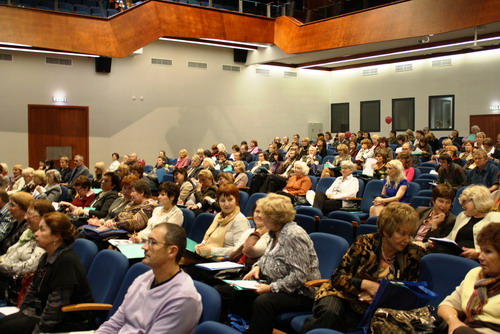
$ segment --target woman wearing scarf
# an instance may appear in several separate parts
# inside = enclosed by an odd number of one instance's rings
[[[204,236],[202,243],[195,246],[196,252],[203,256],[226,256],[230,254],[244,231],[251,227],[249,222],[240,211],[239,202],[239,190],[234,184],[226,184],[219,187],[216,194],[217,201],[222,211],[217,214]]]
[[[438,315],[448,324],[448,333],[459,334],[478,333],[491,334],[500,332],[500,224],[494,223],[490,223],[482,229],[477,238],[480,249],[479,259],[480,267],[475,268],[470,271],[457,289],[441,303],[438,310]]]

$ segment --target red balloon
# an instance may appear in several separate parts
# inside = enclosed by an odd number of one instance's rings
[[[389,124],[392,122],[392,117],[391,116],[387,116],[385,119],[385,121],[388,125]]]
[[[351,132],[349,131],[348,131],[346,133],[345,131],[345,136],[348,140],[351,136]]]

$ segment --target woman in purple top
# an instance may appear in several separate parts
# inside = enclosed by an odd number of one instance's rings
[[[370,216],[379,216],[379,214],[386,205],[392,202],[396,202],[409,203],[407,190],[408,188],[408,182],[405,175],[402,163],[398,160],[391,160],[386,165],[386,171],[387,173],[386,182],[382,190],[381,196],[376,197],[373,202],[374,204],[370,209]]]

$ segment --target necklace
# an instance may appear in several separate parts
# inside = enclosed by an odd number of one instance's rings
[[[395,258],[395,256],[396,254],[391,255],[393,256],[387,257],[386,257],[384,253],[383,248],[382,248],[381,252],[382,258],[386,263],[391,264],[394,262]]]

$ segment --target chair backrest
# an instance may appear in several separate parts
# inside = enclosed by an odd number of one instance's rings
[[[98,248],[95,243],[87,239],[80,238],[75,240],[70,246],[74,250],[81,262],[87,272],[88,272],[93,261],[98,252]]]
[[[418,166],[420,167],[416,167],[416,169],[420,170],[422,175],[423,174],[430,173],[430,171],[431,171],[435,169],[434,167],[428,167]]]
[[[314,217],[307,215],[300,214],[296,214],[294,221],[300,226],[309,234],[317,231],[317,222]]]
[[[440,297],[430,302],[433,306],[437,306],[444,298],[454,291],[456,286],[460,285],[466,274],[472,269],[479,265],[476,261],[469,259],[453,255],[437,253],[424,256],[421,260],[421,264],[419,280],[424,281],[428,283],[428,288],[438,294]]]
[[[251,161],[248,165],[248,171],[252,171],[250,170],[255,166],[256,162],[257,161]]]
[[[188,237],[193,240],[199,243],[202,241],[205,234],[208,228],[212,223],[215,217],[215,215],[210,213],[200,213],[195,219],[193,225],[190,230]]]
[[[363,194],[363,198],[360,205],[363,212],[368,213],[370,208],[373,204],[373,199],[377,196],[381,194],[385,181],[383,180],[371,180],[366,184],[365,189]]]
[[[424,162],[420,164],[420,167],[431,167],[435,169],[438,165],[437,163],[433,162]]]
[[[251,172],[247,171],[244,173],[247,175],[248,181],[246,185],[246,187],[252,188],[250,187],[252,187],[253,179],[253,174]]]
[[[151,172],[154,168],[154,166],[150,165],[145,165],[144,168],[144,172],[147,173]]]
[[[128,290],[130,286],[136,278],[151,269],[146,265],[141,262],[138,262],[131,266],[128,270],[124,277],[115,299],[113,303],[113,307],[111,309],[108,314],[108,320],[112,316],[121,305]]]
[[[194,334],[241,334],[241,332],[233,328],[218,322],[214,321],[206,321],[202,323],[195,329]]]
[[[246,204],[249,198],[249,196],[247,192],[239,190],[240,198],[239,203],[240,209],[247,207],[246,206]]]
[[[220,295],[217,290],[210,286],[204,283],[198,281],[194,281],[194,284],[197,291],[201,296],[203,308],[199,323],[202,323],[206,321],[218,321],[220,316],[221,308],[221,299]]]
[[[365,222],[365,224],[372,225],[377,225],[378,216],[372,216],[368,218],[367,218]]]
[[[418,177],[413,178],[415,179],[413,180],[418,179],[433,180],[437,180],[438,176],[438,174],[425,173],[421,173]]]
[[[356,197],[361,198],[362,198],[364,191],[365,186],[365,182],[361,179],[358,178],[359,187],[358,191],[356,195]]]
[[[164,178],[166,174],[166,172],[164,168],[160,168],[156,170],[157,178],[158,182],[161,183],[162,183]]]
[[[418,196],[432,197],[432,189],[422,189],[421,187],[421,189],[417,195]]]
[[[319,218],[323,217],[323,214],[321,210],[317,208],[309,206],[308,206],[298,205],[300,206],[296,206],[295,209],[297,214],[306,215],[313,217],[319,217]]]
[[[125,255],[117,251],[107,250],[102,250],[96,255],[88,272],[87,277],[89,284],[91,290],[96,303],[103,303],[112,304],[114,301],[124,276],[127,271],[129,264],[128,260]]]
[[[410,203],[413,208],[416,208],[420,206],[428,207],[432,206],[431,205],[432,198],[427,196],[414,196],[411,201]]]
[[[420,177],[422,173],[419,169],[414,168],[414,176],[413,180],[414,180]]]
[[[421,190],[431,190],[432,184],[434,180],[429,179],[425,179],[419,178],[420,179],[416,179],[412,182],[419,184]]]
[[[242,212],[246,217],[248,217],[252,215],[252,209],[257,200],[261,198],[265,197],[268,195],[265,193],[253,193],[249,198],[244,209],[243,208]]]
[[[328,218],[324,218],[320,220],[318,227],[318,232],[326,233],[335,235],[339,236],[343,238],[350,244],[352,244],[354,240],[354,229],[353,224],[342,220]]]
[[[412,198],[417,195],[417,194],[420,190],[420,185],[417,183],[413,182],[409,182],[408,185],[407,193],[408,195],[408,201],[411,202]]]
[[[316,191],[320,191],[326,193],[326,192],[331,185],[332,185],[336,178],[337,177],[321,177],[323,178],[319,178],[319,179],[316,186]]]
[[[322,164],[325,164],[327,162],[333,163],[334,159],[335,161],[335,156],[333,155],[326,155],[322,160]]]
[[[310,236],[314,244],[314,247],[318,257],[319,263],[319,268],[322,278],[330,278],[332,274],[338,266],[342,258],[349,247],[349,243],[342,237],[336,235],[325,233],[318,232],[310,234]]]
[[[309,176],[309,177],[312,183],[311,189],[309,190],[313,190],[317,188],[316,187],[318,181],[318,177],[310,175]]]
[[[459,198],[466,186],[465,186],[458,189],[455,195],[455,199],[454,199],[451,211],[454,215],[458,216],[463,210],[463,209],[459,201]]]
[[[377,232],[378,228],[376,225],[366,224],[362,224],[357,227],[356,234],[358,236]]]
[[[328,214],[328,218],[343,220],[350,223],[353,221],[358,222],[356,223],[361,223],[359,216],[355,215],[352,213],[344,211],[338,210],[337,211],[333,211]]]
[[[183,227],[186,233],[186,235],[189,235],[191,229],[195,219],[195,215],[194,211],[184,208],[180,208],[181,212],[182,211],[184,219],[183,222]]]

